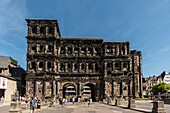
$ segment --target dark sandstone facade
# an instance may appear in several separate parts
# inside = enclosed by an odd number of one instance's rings
[[[37,96],[43,99],[49,97],[57,96],[64,97],[67,93],[74,95],[75,97],[82,96],[89,90],[91,97],[95,101],[102,100],[108,97],[118,97],[125,98],[129,96],[134,98],[138,97],[142,97],[142,56],[140,51],[130,50],[129,42],[103,42],[103,38],[63,38],[61,37],[57,20],[53,19],[26,19],[28,28],[28,33],[26,37],[28,46],[27,51],[27,65],[26,88],[26,94],[29,96]],[[88,86],[90,89],[86,90],[84,86]],[[71,90],[68,89],[71,88]]]

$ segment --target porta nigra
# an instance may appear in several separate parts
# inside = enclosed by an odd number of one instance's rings
[[[54,97],[64,97],[68,96],[81,97],[83,96],[84,98],[91,97],[93,101],[97,101],[102,100],[108,98],[122,98],[126,99],[128,97],[135,98],[142,97],[142,58],[141,51],[131,50],[129,42],[103,42],[103,38],[69,38],[61,37],[59,28],[58,23],[56,19],[26,19],[28,28],[27,39],[27,65],[26,88],[26,95],[30,96],[36,96],[42,98],[42,99]]]

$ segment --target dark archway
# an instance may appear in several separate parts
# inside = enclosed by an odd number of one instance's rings
[[[86,101],[89,97],[92,98],[93,101],[96,101],[95,94],[95,85],[90,83],[88,83],[84,85],[83,90],[83,96],[85,99]]]
[[[75,85],[71,83],[68,83],[64,85],[63,88],[63,98],[69,98],[70,96],[70,99],[73,95],[75,98],[76,94],[76,89]]]

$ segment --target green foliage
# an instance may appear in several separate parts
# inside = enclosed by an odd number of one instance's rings
[[[12,61],[13,63],[17,65],[18,63],[19,62],[15,60],[11,57],[9,57]]]
[[[155,95],[159,93],[164,94],[162,93],[166,93],[169,89],[170,91],[170,85],[167,84],[162,82],[163,83],[158,83],[152,86],[152,88],[151,93],[152,91],[154,95],[155,93]]]

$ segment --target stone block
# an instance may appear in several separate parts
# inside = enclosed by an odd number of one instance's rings
[[[133,109],[131,108],[136,108],[135,101],[135,99],[129,99],[128,102],[128,108]]]
[[[118,98],[117,97],[115,104],[117,106],[121,105],[120,99]]]
[[[11,102],[10,105],[10,109],[9,113],[22,113],[21,106],[21,102]]]
[[[164,102],[162,101],[153,101],[153,104],[152,113],[166,113],[164,106]]]

